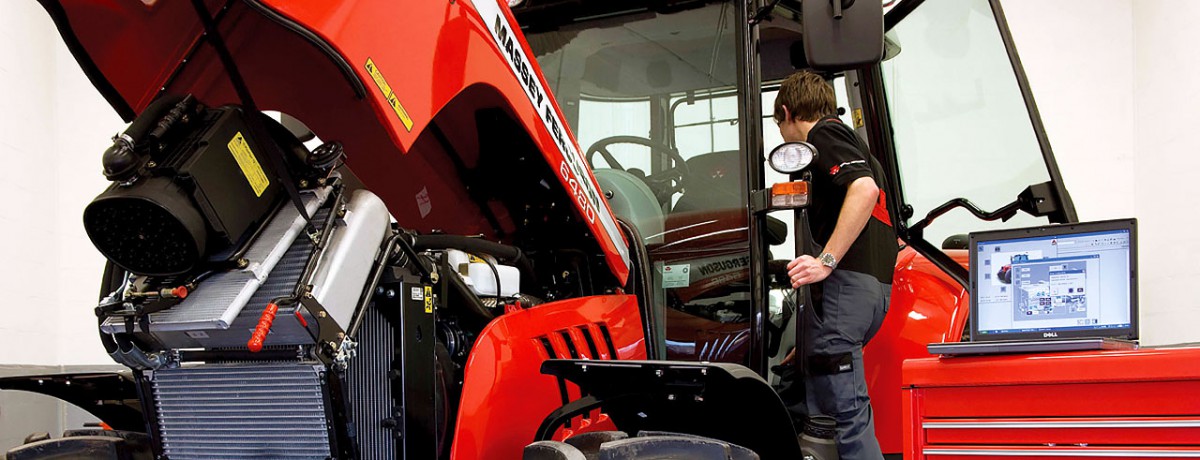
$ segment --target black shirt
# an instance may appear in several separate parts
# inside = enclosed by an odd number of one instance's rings
[[[880,165],[876,159],[870,155],[866,145],[855,132],[835,118],[821,119],[809,132],[807,141],[816,148],[818,154],[813,167],[813,188],[810,225],[816,243],[825,246],[834,230],[845,199],[848,186],[855,180],[862,177],[872,177],[880,190],[879,199],[866,226],[838,263],[837,268],[872,275],[885,284],[891,283],[898,250],[897,237],[888,214],[886,204],[886,182]]]

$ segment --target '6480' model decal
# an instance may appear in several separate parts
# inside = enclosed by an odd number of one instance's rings
[[[614,218],[605,203],[601,202],[601,195],[592,181],[585,159],[566,131],[566,126],[551,100],[549,92],[535,71],[528,56],[512,32],[514,28],[503,13],[497,0],[477,0],[474,4],[494,40],[515,76],[520,80],[526,95],[537,111],[543,124],[554,139],[562,159],[557,169],[585,218],[591,224],[600,223],[628,268],[630,262],[628,252]]]

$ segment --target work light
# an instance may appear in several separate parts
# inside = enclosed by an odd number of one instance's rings
[[[815,159],[817,156],[816,148],[810,144],[805,142],[786,142],[778,146],[769,153],[768,158],[768,162],[773,169],[781,173],[789,174],[801,171],[808,167]]]

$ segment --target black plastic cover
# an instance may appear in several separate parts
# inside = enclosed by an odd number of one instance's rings
[[[250,133],[241,110],[233,107],[208,110],[202,122],[194,124],[186,134],[163,140],[161,152],[153,153],[154,165],[145,176],[113,184],[84,210],[84,224],[89,237],[100,252],[117,265],[135,274],[157,276],[177,275],[191,271],[207,257],[240,242],[270,214],[280,194],[279,178],[269,170],[264,157],[268,152]]]
[[[810,0],[802,3],[804,53],[810,66],[815,70],[832,71],[864,67],[881,62],[884,52],[883,10],[878,2],[846,0]],[[841,17],[836,17],[840,11]]]
[[[547,360],[542,365],[542,373],[557,376],[578,385],[584,397],[570,403],[549,415],[538,430],[538,440],[547,439],[561,423],[594,408],[599,408],[611,417],[617,428],[625,432],[661,431],[701,436],[748,448],[764,459],[800,459],[800,447],[791,416],[777,394],[762,378],[746,367],[734,364],[663,361],[625,361]]]

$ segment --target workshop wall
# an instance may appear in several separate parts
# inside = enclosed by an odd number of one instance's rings
[[[4,319],[0,324],[0,364],[61,364],[110,363],[98,341],[92,309],[96,301],[103,260],[90,244],[81,225],[82,208],[107,185],[100,173],[99,159],[111,136],[124,125],[93,88],[66,49],[48,16],[36,2],[9,2],[0,16],[0,158],[4,160],[0,191],[5,203],[0,214],[0,273],[0,305]]]
[[[1200,2],[1188,0],[1162,0],[1147,2],[1138,0],[1133,11],[1135,54],[1133,63],[1135,124],[1132,128],[1113,126],[1114,130],[1131,130],[1134,134],[1134,169],[1109,177],[1113,181],[1133,180],[1136,188],[1135,207],[1141,226],[1141,273],[1140,294],[1144,335],[1149,343],[1200,342],[1200,296],[1192,295],[1186,290],[1200,281],[1200,242],[1195,231],[1200,225],[1195,187],[1200,180],[1200,157],[1195,136],[1200,125],[1200,57],[1194,45],[1200,17]]]
[[[1200,2],[1181,0],[1001,0],[1066,183],[1083,221],[1136,216],[1139,220],[1140,315],[1142,343],[1150,345],[1200,341],[1200,330],[1189,326],[1200,321],[1200,299],[1181,290],[1200,279],[1200,265],[1193,261],[1200,253],[1200,243],[1190,231],[1200,224],[1190,188],[1200,177],[1200,161],[1192,136],[1200,119],[1200,59],[1191,43],[1199,28]]]

